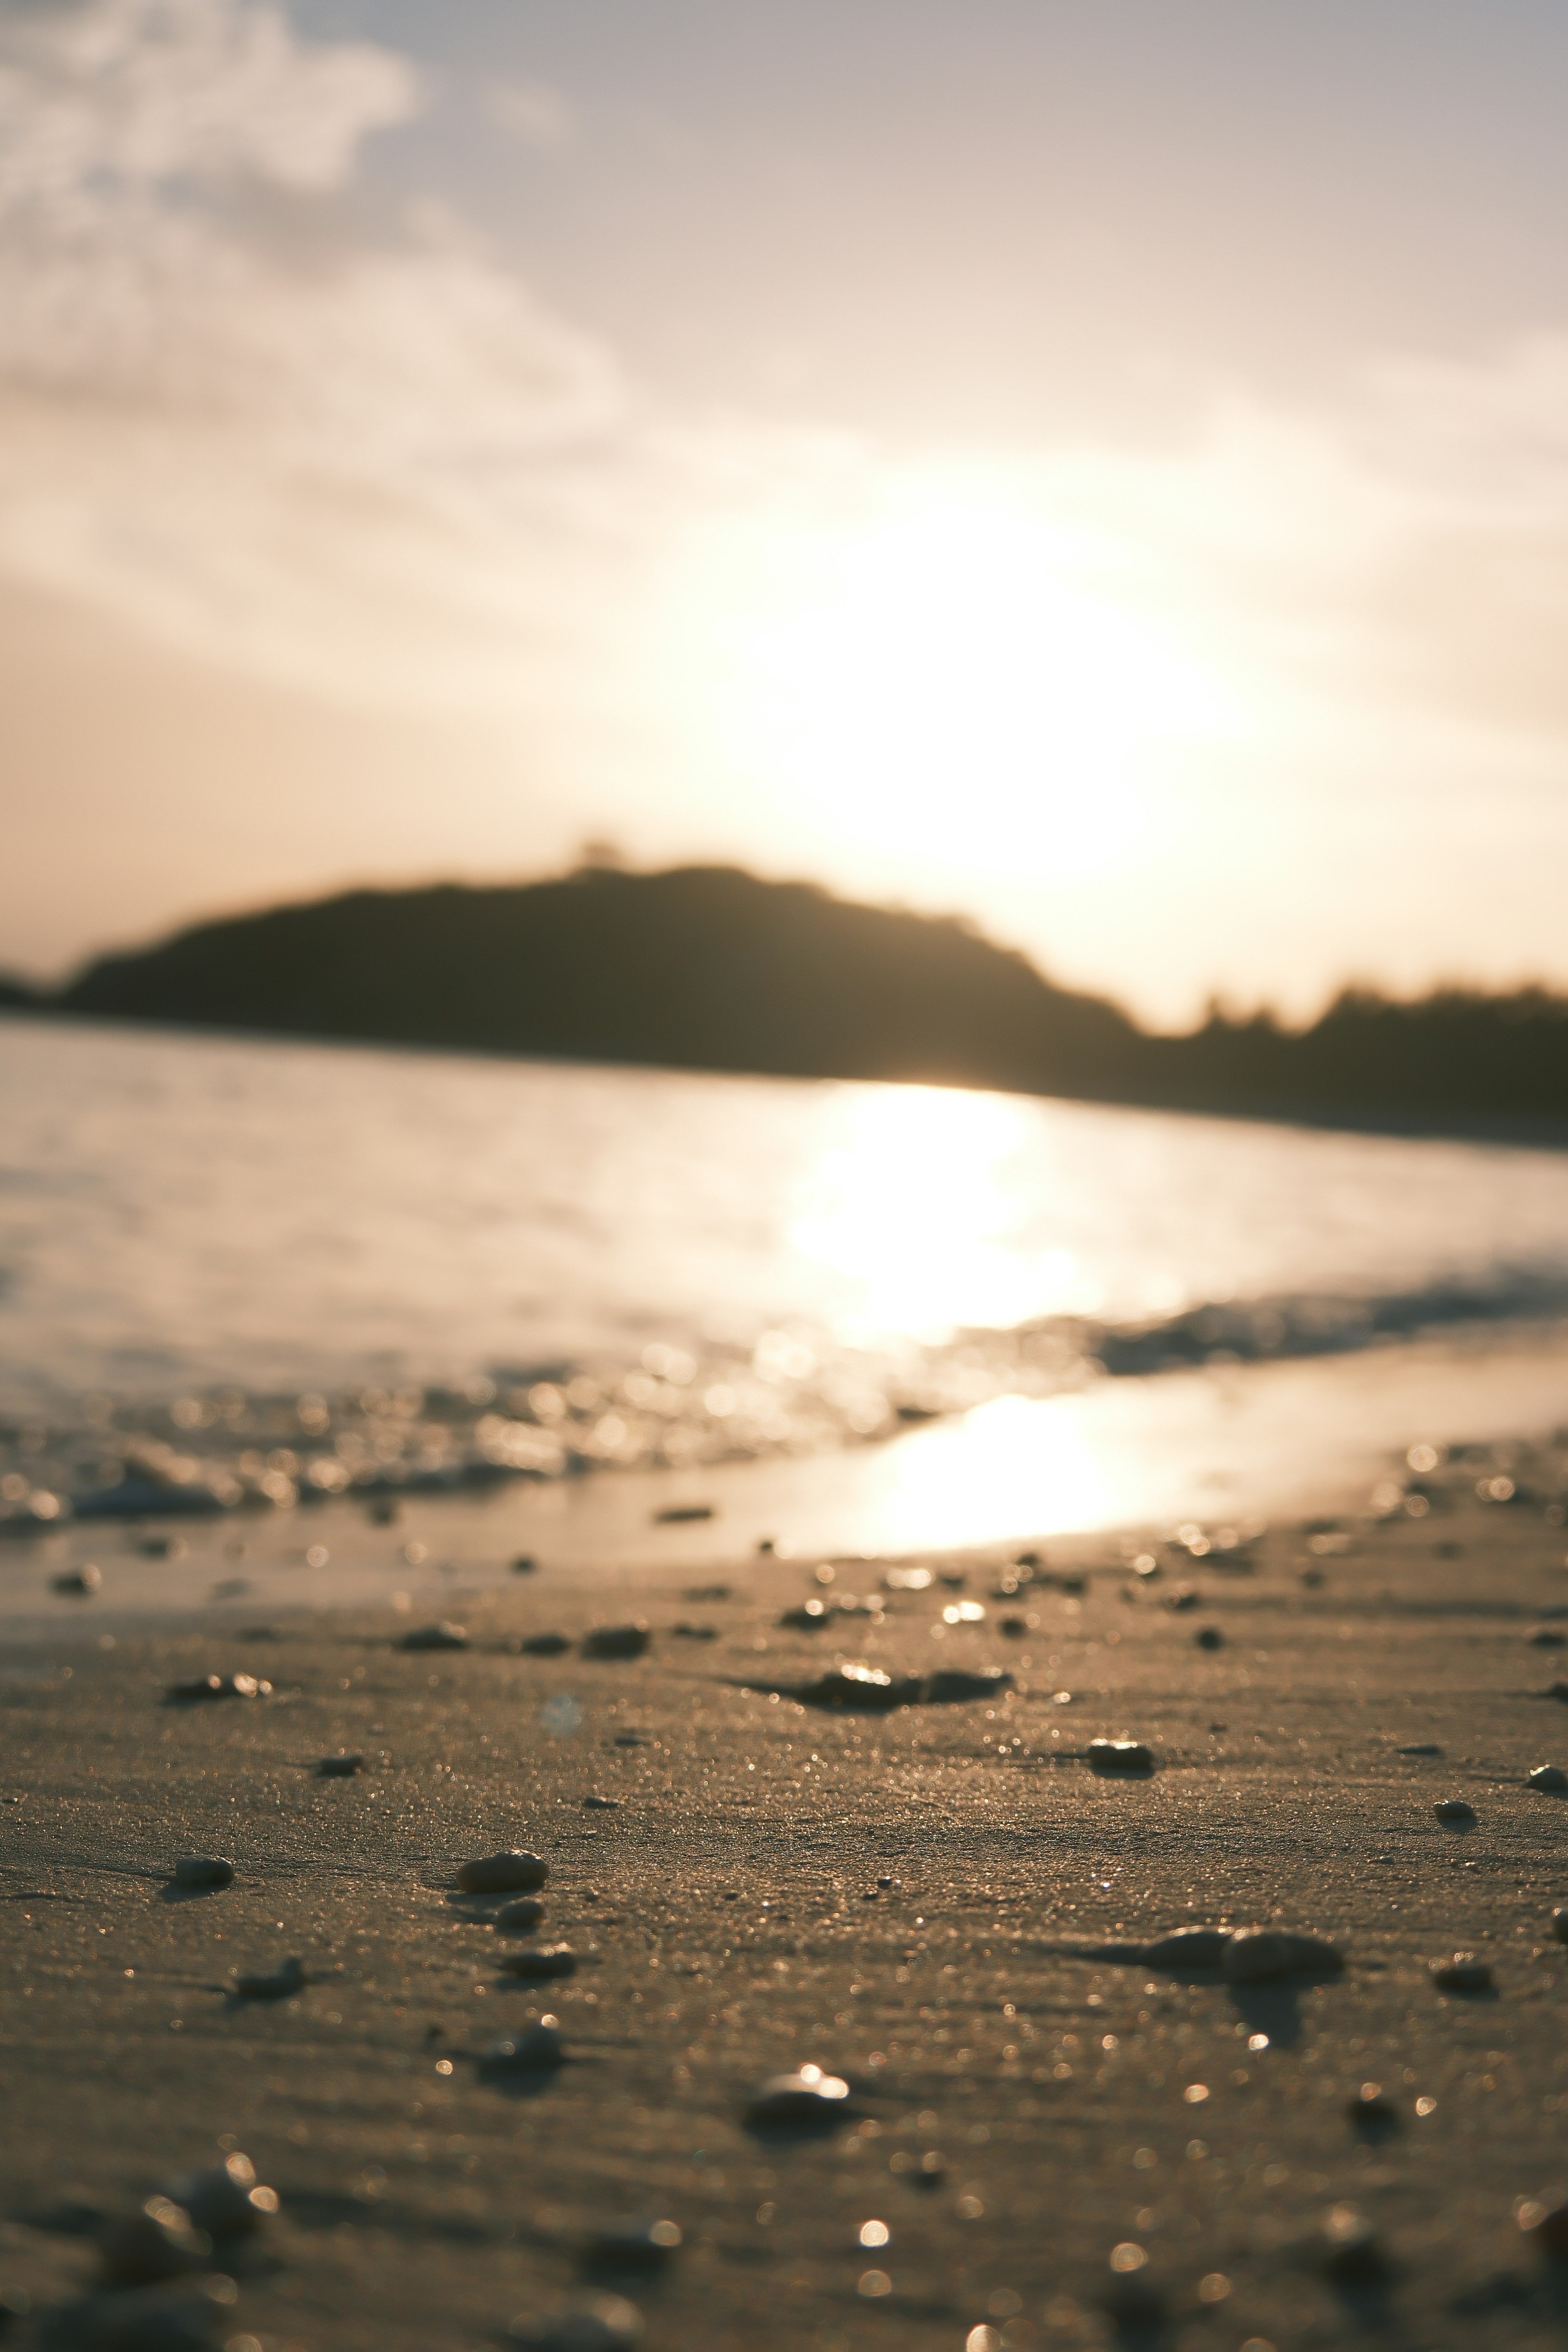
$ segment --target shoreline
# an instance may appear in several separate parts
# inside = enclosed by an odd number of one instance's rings
[[[2,2027],[12,2129],[0,2157],[0,2262],[24,2346],[95,2276],[95,2231],[163,2179],[243,2149],[281,2200],[277,2219],[226,2258],[237,2299],[216,2308],[214,2342],[266,2351],[493,2344],[510,2325],[612,2291],[641,2311],[648,2352],[691,2344],[1000,2352],[1131,2340],[1202,2352],[1390,2340],[1526,2351],[1557,2339],[1563,2288],[1513,2217],[1561,2178],[1568,1953],[1552,1940],[1552,1904],[1568,1901],[1568,1804],[1525,1784],[1531,1765],[1568,1759],[1568,1710],[1552,1696],[1568,1612],[1561,1507],[1568,1455],[1522,1444],[1405,1475],[1388,1512],[1302,1511],[1224,1553],[1093,1530],[1053,1538],[1037,1575],[1001,1591],[997,1549],[942,1560],[929,1588],[884,1590],[885,1564],[719,1552],[724,1520],[670,1528],[668,1554],[587,1580],[552,1566],[465,1594],[466,1649],[406,1651],[415,1606],[279,1610],[265,1642],[212,1622],[31,1634],[5,1679],[0,1888],[11,1971]],[[1125,1948],[1181,1926],[1257,1924],[1317,1931],[1344,1954],[1342,1975],[1250,1988],[1125,1960]],[[900,1675],[1004,1665],[1012,1692],[881,1715],[803,1706],[788,1695],[844,1659]],[[464,1858],[513,1845],[549,1860],[540,1933],[512,1945],[452,1876]],[[746,2123],[757,2083],[809,2059],[849,2084],[847,2115],[815,2137]],[[546,2012],[560,2019],[568,2063],[516,2082],[484,2071],[482,2052]],[[265,1677],[270,1695],[190,1707],[163,1703],[168,1685],[206,1671]],[[531,1987],[497,1966],[508,1950],[562,1939],[578,1955],[573,1977]],[[596,1661],[577,1646],[593,1622],[642,1618],[653,1631],[645,1656]],[[228,1976],[300,1957],[307,1981],[278,2002],[236,2000]],[[1459,1948],[1491,1966],[1496,1993],[1468,2000],[1436,1988],[1430,1965]],[[181,1852],[230,1855],[234,1885],[187,1896],[169,1884]],[[603,2232],[640,2217],[679,2226],[678,2252],[605,2252]],[[1097,1776],[1089,1740],[1147,1741],[1149,1774]],[[1324,2215],[1352,2209],[1376,2259],[1338,2269]],[[850,1595],[887,1603],[799,1629],[785,1612]],[[1363,2081],[1383,2085],[1387,2128],[1346,2117]],[[363,1772],[322,1780],[319,1757],[360,1750]],[[552,1628],[573,1645],[551,1658],[521,1648]],[[1458,1795],[1476,1818],[1449,1828],[1432,1806]]]

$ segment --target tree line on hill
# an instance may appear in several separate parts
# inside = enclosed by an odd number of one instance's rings
[[[14,1010],[554,1058],[774,1075],[921,1081],[1243,1114],[1412,1126],[1568,1123],[1568,1000],[1534,986],[1499,995],[1452,985],[1409,1002],[1347,988],[1310,1027],[1290,1031],[1268,1011],[1239,1018],[1215,1009],[1188,1034],[1152,1035],[1110,1001],[1055,986],[1017,952],[992,944],[965,921],[845,902],[814,884],[767,882],[731,867],[689,867],[651,875],[592,865],[562,878],[513,886],[368,889],[197,925],[145,950],[103,956],[52,993],[0,982],[0,1004]]]

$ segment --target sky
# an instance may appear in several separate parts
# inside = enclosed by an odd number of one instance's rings
[[[1065,981],[1110,992],[1162,1024],[1191,1020],[1211,993],[1307,1016],[1340,982],[1568,981],[1558,881],[1568,848],[1568,10],[1549,0],[0,0],[0,965],[47,977],[196,917],[354,883],[554,872],[597,838],[638,865],[718,858],[974,919]]]

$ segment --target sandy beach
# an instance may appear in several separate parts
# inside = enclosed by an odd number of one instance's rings
[[[1568,1615],[1558,1460],[1516,1449],[1453,1459],[1405,1502],[1205,1550],[1137,1535],[1050,1541],[1021,1579],[1009,1549],[926,1558],[931,1583],[888,1590],[888,1563],[759,1556],[673,1559],[667,1528],[646,1563],[590,1582],[542,1566],[450,1599],[466,1649],[408,1650],[413,1604],[102,1629],[95,1606],[7,1642],[4,1667],[5,2131],[0,2269],[19,2343],[181,2340],[124,2332],[126,2305],[91,2302],[105,2227],[162,2185],[243,2151],[279,2204],[255,2234],[204,2256],[235,2284],[202,2310],[231,2348],[486,2344],[606,2294],[635,2305],[649,2349],[693,2344],[1020,2347],[1141,2338],[1217,2352],[1362,2341],[1525,2347],[1561,2340],[1563,2284],[1515,2216],[1563,2186],[1568,2048],[1552,1906],[1568,1898],[1564,1799],[1527,1784],[1532,1767],[1568,1760],[1568,1712],[1552,1696]],[[1249,1985],[1131,1958],[1131,1948],[1191,1925],[1305,1928],[1333,1939],[1343,1971]],[[847,1662],[900,1675],[1005,1667],[1010,1691],[882,1713],[805,1705],[790,1696]],[[457,1891],[460,1864],[509,1848],[549,1863],[536,1933],[499,1932],[496,1899]],[[808,2063],[849,2086],[820,2132],[748,2122],[758,2084]],[[558,2020],[564,2063],[519,2074],[481,2059],[544,2014]],[[338,1557],[397,1537],[344,1503],[310,1517]],[[269,1683],[257,1696],[170,1704],[169,1686],[208,1673]],[[542,1983],[503,1973],[506,1954],[564,1942],[576,1971]],[[289,1998],[237,1999],[231,1980],[299,1957],[306,1982]],[[1147,1742],[1152,1771],[1102,1774],[1088,1760],[1094,1738]],[[232,1885],[189,1893],[170,1883],[182,1853],[231,1858]],[[1462,1950],[1490,1966],[1491,1992],[1445,1993],[1430,1969]],[[585,1657],[591,1627],[644,1621],[642,1656]],[[673,2222],[679,2246],[595,2244],[628,2223]],[[1363,2084],[1379,2084],[1387,2116],[1346,2114]],[[323,1779],[320,1759],[346,1749],[366,1769]],[[142,2314],[194,2288],[135,2289]]]

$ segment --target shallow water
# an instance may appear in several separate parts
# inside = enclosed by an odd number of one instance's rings
[[[954,1090],[628,1071],[0,1020],[0,1405],[15,1421],[9,1483],[108,1479],[146,1432],[197,1457],[298,1458],[246,1477],[302,1478],[310,1458],[342,1461],[353,1480],[444,1475],[478,1454],[505,1469],[633,1467],[799,1451],[897,1428],[899,1416],[1071,1390],[1089,1371],[1339,1350],[1465,1319],[1479,1327],[1560,1311],[1568,1297],[1568,1156],[1537,1150],[1357,1136]]]

